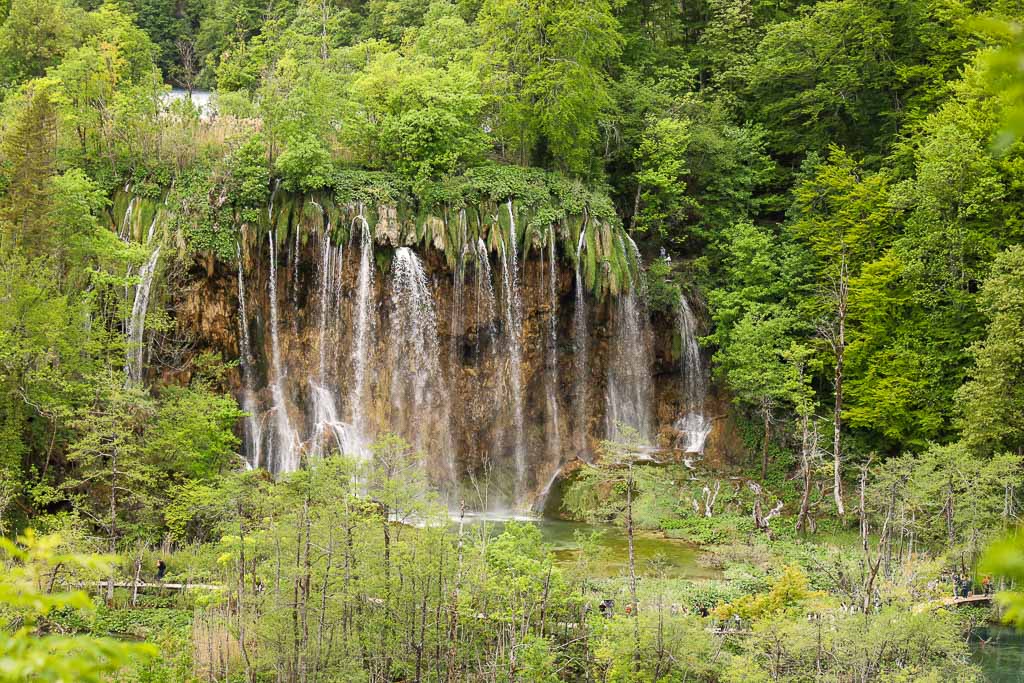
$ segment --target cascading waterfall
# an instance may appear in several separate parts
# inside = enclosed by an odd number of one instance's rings
[[[654,393],[653,352],[666,340],[648,322],[636,245],[615,225],[594,232],[594,218],[584,216],[583,224],[567,221],[528,231],[530,259],[519,250],[522,215],[517,201],[503,201],[476,219],[473,208],[445,213],[444,240],[436,217],[416,239],[430,254],[411,246],[413,219],[404,213],[395,233],[390,206],[379,207],[381,232],[375,235],[373,211],[356,203],[340,209],[346,216],[341,227],[309,197],[277,200],[271,199],[269,230],[261,219],[258,240],[250,229],[238,246],[238,297],[225,332],[204,322],[214,345],[235,337],[241,365],[236,397],[248,415],[242,425],[248,462],[277,474],[304,466],[304,459],[337,451],[365,457],[376,434],[395,431],[427,455],[428,476],[445,494],[461,494],[487,509],[542,509],[550,491],[575,458],[587,458],[594,438],[616,437],[619,424],[629,425],[649,440],[661,426],[655,418],[677,394],[686,394],[678,418],[680,448],[699,452],[708,433],[706,359],[701,359],[696,299],[680,301],[679,322],[684,354],[680,391]],[[609,271],[604,260],[626,256],[629,274]],[[139,237],[140,204],[135,204],[131,233]],[[145,277],[141,277],[136,307],[143,305]],[[131,274],[143,276],[150,267],[136,264]],[[452,488],[463,480],[483,487]],[[336,232],[352,221],[343,241]],[[161,217],[149,232],[161,234]],[[575,254],[574,272],[563,271]],[[296,245],[293,229],[303,231]]]
[[[708,390],[707,374],[698,340],[698,321],[684,293],[680,298],[678,317],[682,354],[683,413],[674,426],[682,435],[683,450],[690,453],[702,453],[706,439],[711,430],[712,422],[703,413]]]
[[[523,492],[526,473],[526,455],[522,387],[522,348],[521,344],[522,330],[522,302],[518,277],[518,264],[516,240],[517,236],[512,203],[509,201],[507,207],[509,212],[510,222],[507,249],[504,244],[500,253],[504,288],[504,302],[503,319],[505,338],[507,345],[507,363],[513,415],[514,437],[513,449],[516,474],[516,496],[517,502]]]
[[[119,239],[122,241],[128,241],[131,237],[131,226],[133,211],[138,199],[134,194],[130,199],[125,211],[118,234]]]
[[[406,246],[395,251],[392,267],[391,299],[392,309],[390,336],[391,398],[395,417],[392,421],[404,434],[411,435],[415,445],[421,448],[426,446],[425,433],[429,433],[431,427],[439,428],[443,463],[449,481],[454,479],[454,464],[452,459],[448,421],[449,399],[439,366],[437,325],[433,298],[422,263],[413,251]]]
[[[143,341],[145,322],[152,285],[160,252],[160,246],[157,246],[139,272],[140,281],[136,288],[132,311],[127,333],[128,341],[128,346],[126,366],[126,375],[130,381],[137,382],[141,381],[144,351]]]
[[[650,440],[652,429],[651,405],[652,401],[651,368],[652,364],[650,339],[646,313],[643,304],[643,292],[640,255],[635,243],[630,239],[628,251],[623,241],[622,248],[630,253],[634,260],[637,276],[631,276],[629,290],[621,293],[617,299],[611,353],[612,360],[608,365],[606,404],[607,432],[612,439],[623,437],[622,429],[627,427],[635,431],[644,442]]]
[[[352,355],[352,363],[354,380],[348,403],[351,411],[351,422],[356,433],[361,438],[365,439],[369,431],[366,418],[367,388],[367,379],[370,350],[372,346],[374,329],[372,312],[374,284],[373,238],[369,225],[363,214],[363,208],[360,204],[358,215],[353,222],[360,221],[362,228],[361,235],[360,264],[357,282],[356,302],[355,339]]]
[[[318,369],[316,381],[310,380],[313,428],[310,452],[314,455],[322,455],[332,447],[343,453],[353,455],[362,454],[362,445],[355,437],[355,430],[339,417],[337,397],[328,378],[328,349],[331,339],[330,313],[335,310],[341,295],[341,282],[343,259],[342,245],[334,246],[331,241],[331,228],[328,218],[324,215],[324,231],[321,241],[321,256],[318,267],[319,299],[318,322]]]
[[[160,254],[160,245],[157,245],[152,251],[148,260],[139,271],[139,283],[136,287],[131,316],[128,323],[127,336],[128,344],[125,371],[128,382],[141,382],[145,348],[143,342],[149,300]],[[133,208],[137,199],[133,196],[129,201],[123,221],[120,235],[122,240],[128,241],[132,238],[130,225]],[[155,210],[145,238],[145,245],[152,244],[161,211],[159,207]]]
[[[248,319],[246,287],[244,276],[244,263],[240,244],[235,246],[238,263],[237,277],[239,305],[240,349],[240,360],[243,382],[242,409],[247,413],[244,424],[246,443],[246,451],[249,456],[248,464],[252,467],[259,467],[264,464],[262,460],[262,446],[263,442],[262,425],[258,417],[258,406],[255,395],[255,383],[252,354],[252,350]]]
[[[585,452],[587,447],[587,387],[586,383],[588,371],[588,332],[586,302],[582,272],[582,253],[585,246],[586,222],[581,228],[576,252],[575,275],[575,283],[576,293],[574,315],[574,351],[577,449],[581,453]]]
[[[284,383],[285,377],[281,361],[279,334],[279,322],[277,292],[277,268],[276,229],[268,233],[270,258],[269,288],[270,292],[270,314],[273,380],[271,386],[273,400],[274,422],[275,432],[273,446],[271,469],[278,472],[294,472],[299,466],[299,439],[291,423],[284,394]]]

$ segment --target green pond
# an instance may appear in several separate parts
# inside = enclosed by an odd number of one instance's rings
[[[1024,633],[1017,632],[1011,627],[996,625],[977,628],[972,632],[969,642],[974,661],[981,666],[987,679],[994,683],[1024,683]]]
[[[595,532],[600,534],[596,543],[597,551],[591,562],[591,571],[596,577],[605,578],[624,576],[628,573],[628,547],[624,529],[613,526],[552,519],[521,518],[514,520],[534,524],[539,528],[546,543],[550,545],[558,562],[564,565],[574,564],[582,551],[576,533],[588,536]],[[720,578],[721,571],[700,564],[701,552],[698,547],[683,541],[667,538],[657,532],[636,531],[634,538],[637,574],[646,577],[697,579]],[[498,534],[512,518],[496,516],[467,518],[467,522],[473,524],[487,524],[489,533]]]

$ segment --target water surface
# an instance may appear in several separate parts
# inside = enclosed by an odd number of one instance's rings
[[[1024,634],[1008,626],[991,625],[984,627],[979,627],[972,632],[969,642],[973,660],[982,667],[987,679],[994,683],[1024,683]]]
[[[563,566],[573,566],[580,558],[582,548],[577,534],[587,537],[598,533],[595,543],[596,550],[589,569],[596,578],[624,577],[628,572],[628,547],[625,531],[616,526],[521,516],[471,516],[467,514],[467,522],[471,524],[487,523],[489,533],[499,534],[507,522],[513,520],[534,524],[539,528],[545,542],[550,545],[558,563]],[[721,571],[700,564],[701,550],[696,546],[680,540],[666,538],[660,532],[636,531],[634,538],[637,572],[638,576],[684,579],[721,578]]]

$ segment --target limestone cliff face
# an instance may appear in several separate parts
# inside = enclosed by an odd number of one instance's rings
[[[396,431],[426,453],[431,477],[452,496],[465,496],[471,506],[525,506],[540,496],[560,468],[578,458],[590,459],[599,443],[626,422],[666,457],[683,457],[679,420],[686,412],[699,412],[708,419],[707,458],[722,460],[732,450],[721,401],[710,395],[697,407],[686,393],[681,347],[694,340],[680,339],[681,327],[673,316],[651,315],[644,309],[637,275],[615,292],[594,293],[579,270],[580,254],[593,245],[566,224],[551,223],[548,235],[526,232],[516,241],[511,232],[496,218],[489,227],[477,225],[456,250],[435,240],[411,241],[393,209],[378,206],[371,221],[361,207],[348,207],[346,235],[333,230],[329,217],[304,227],[297,222],[283,232],[242,227],[238,263],[198,260],[172,295],[177,325],[201,346],[242,362],[230,375],[231,389],[252,416],[242,427],[249,462],[280,471],[300,466],[303,459],[339,448],[368,456],[368,444],[379,432]],[[451,234],[450,221],[466,219],[438,216],[423,221],[434,234]]]

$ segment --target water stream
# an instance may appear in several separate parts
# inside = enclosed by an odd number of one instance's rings
[[[702,355],[698,339],[699,328],[697,319],[687,298],[684,293],[680,298],[678,316],[678,323],[681,342],[682,360],[683,413],[674,426],[683,436],[681,447],[687,453],[703,453],[705,441],[711,430],[712,422],[704,413],[708,389],[707,371]]]

